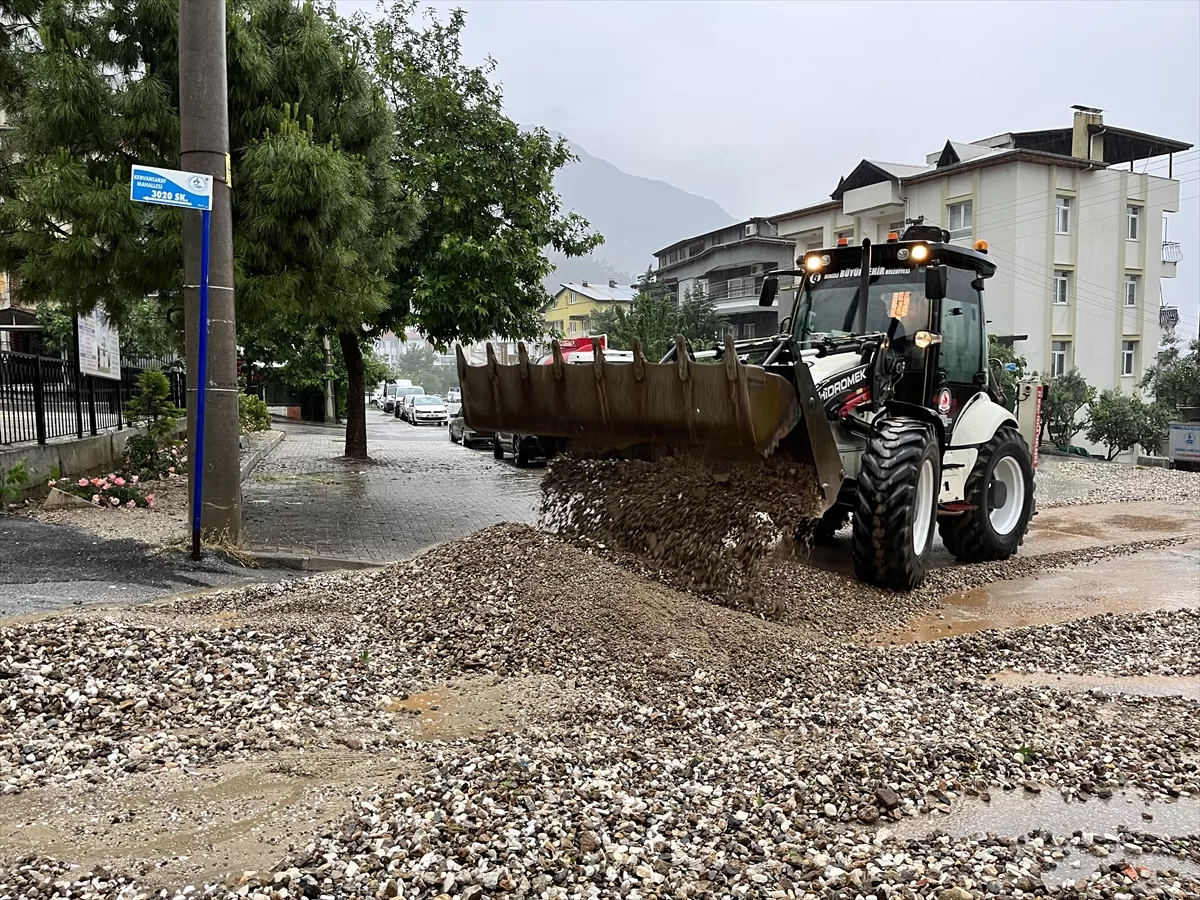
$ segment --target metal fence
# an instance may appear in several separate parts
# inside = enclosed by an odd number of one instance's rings
[[[123,361],[120,380],[81,376],[74,360],[0,351],[0,445],[36,442],[42,444],[51,439],[73,436],[80,438],[108,429],[122,429],[126,424],[124,410],[126,404],[136,392],[138,378],[146,369],[169,365],[169,361],[145,360]],[[186,406],[186,386],[182,372],[164,371],[171,389],[171,400],[180,407]]]

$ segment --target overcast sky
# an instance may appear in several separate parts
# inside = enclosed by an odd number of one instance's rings
[[[630,173],[659,179],[716,201],[737,218],[773,214],[823,200],[862,157],[917,164],[949,139],[970,141],[1009,131],[1068,127],[1074,103],[1105,109],[1105,123],[1200,144],[1200,4],[1194,0],[1093,2],[720,2],[470,0],[428,4],[442,11],[461,6],[468,12],[464,48],[471,62],[495,57],[510,116],[524,124],[545,125]],[[1196,335],[1200,276],[1200,150],[1176,160],[1175,175],[1181,182],[1181,211],[1170,218],[1169,237],[1184,244],[1178,279],[1163,281],[1164,295],[1183,310],[1182,333]],[[375,0],[338,0],[343,10],[373,10]],[[1149,170],[1166,172],[1165,158]]]

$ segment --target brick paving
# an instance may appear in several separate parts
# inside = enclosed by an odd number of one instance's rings
[[[434,544],[463,536],[487,526],[506,521],[533,522],[542,472],[538,469],[516,469],[511,460],[495,461],[489,449],[466,449],[449,441],[446,429],[428,425],[416,428],[370,408],[368,414],[369,464],[342,460],[343,431],[315,426],[284,425],[285,439],[258,467],[244,486],[244,535],[254,551],[382,562],[398,559]]]

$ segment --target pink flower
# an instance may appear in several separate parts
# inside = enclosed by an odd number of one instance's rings
[[[90,483],[94,486],[98,486],[102,485],[103,481],[101,478],[96,477],[91,479]]]
[[[148,507],[154,507],[155,503],[155,498],[153,494],[148,494],[146,497],[146,503]]]
[[[120,505],[120,499],[116,497],[110,498],[110,502],[112,506],[116,507]]]
[[[168,472],[172,474],[176,472],[176,468],[173,466],[169,467],[168,468]]]
[[[113,477],[113,484],[119,487],[126,485],[125,479],[119,476]]]
[[[139,480],[139,476],[136,474],[130,476],[130,483],[137,484]]]
[[[125,505],[126,508],[131,509],[136,508],[136,503],[134,499],[129,499]]]
[[[49,479],[48,482],[48,486],[52,487],[56,485],[56,480],[54,479]]]
[[[92,496],[91,501],[93,505],[99,505],[100,499],[99,495],[97,494]]]
[[[86,478],[81,478],[78,482],[78,486],[85,487],[89,485],[89,480]]]

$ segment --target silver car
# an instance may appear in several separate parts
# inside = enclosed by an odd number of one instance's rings
[[[454,443],[460,443],[467,448],[474,444],[490,444],[492,440],[491,432],[477,431],[467,425],[463,416],[459,414],[452,418],[448,429],[450,441]]]
[[[408,402],[407,415],[408,421],[414,426],[429,424],[445,426],[449,420],[446,406],[442,398],[435,395],[420,395],[406,398]]]

